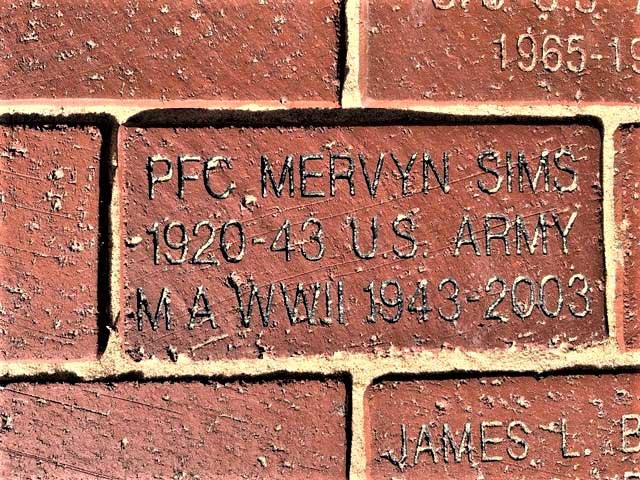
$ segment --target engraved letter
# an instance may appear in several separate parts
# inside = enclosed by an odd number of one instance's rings
[[[361,250],[359,242],[359,234],[358,223],[356,217],[352,217],[350,221],[352,232],[352,248],[357,257],[363,259],[370,259],[374,257],[377,251],[378,237],[378,229],[377,216],[373,216],[371,222],[372,247],[368,252],[364,253]]]
[[[335,197],[336,193],[336,179],[342,179],[347,180],[349,184],[349,191],[351,196],[355,196],[355,187],[353,179],[353,175],[355,170],[355,166],[351,156],[344,154],[338,154],[330,153],[330,195]],[[336,167],[335,163],[336,159],[348,161],[348,167],[346,171],[336,172]]]
[[[448,463],[449,459],[449,447],[453,451],[455,463],[460,463],[462,460],[462,455],[466,452],[470,463],[473,463],[472,456],[473,451],[471,443],[471,423],[465,423],[459,446],[453,437],[449,424],[445,423],[443,426],[442,442],[443,448],[444,463]]]
[[[267,177],[268,177],[276,197],[280,197],[282,193],[286,179],[288,178],[289,189],[288,189],[290,198],[294,196],[293,164],[293,156],[287,154],[283,167],[278,183],[275,182],[271,165],[267,156],[263,154],[261,157],[261,174],[262,194],[263,198],[267,196]]]
[[[499,421],[487,421],[489,422],[482,421],[480,425],[481,449],[481,457],[482,461],[502,461],[504,457],[500,456],[489,456],[487,453],[487,444],[497,444],[502,443],[504,439],[500,437],[487,437],[487,429],[493,427],[502,427],[503,423]]]
[[[200,161],[200,156],[179,155],[177,164],[178,168],[178,196],[180,199],[184,199],[184,186],[186,180],[194,181],[199,178],[197,173],[193,174],[185,174],[184,163],[195,163]]]
[[[636,453],[640,452],[640,443],[636,443],[636,445],[629,445],[628,440],[629,437],[640,438],[640,415],[634,414],[627,414],[622,416],[621,425],[622,423],[622,442],[621,451],[624,453]],[[636,425],[632,428],[628,428],[626,423],[633,421]]]
[[[243,327],[250,327],[254,299],[256,300],[263,327],[268,327],[274,289],[274,285],[270,283],[267,295],[266,306],[263,307],[263,301],[259,293],[257,285],[252,280],[250,283],[250,291],[246,309],[242,298],[240,286],[232,276],[227,277],[227,285],[234,290],[236,297],[241,318],[241,323]]]
[[[155,314],[152,316],[150,306],[147,298],[142,288],[137,288],[137,302],[136,315],[139,332],[143,330],[143,313],[146,315],[154,331],[158,329],[160,316],[164,308],[164,313],[167,331],[171,329],[171,323],[170,306],[171,302],[170,297],[170,290],[163,287]]]
[[[172,177],[173,170],[171,161],[165,157],[158,155],[148,157],[146,166],[148,181],[148,189],[149,199],[154,200],[154,185],[163,182],[168,182]],[[156,176],[154,174],[155,163],[163,163],[166,167],[166,172],[164,175]]]
[[[196,324],[196,318],[203,318],[202,323],[209,321],[212,329],[218,327],[215,321],[213,312],[211,311],[209,302],[205,292],[204,286],[201,285],[197,287],[193,302],[193,306],[189,309],[190,317],[188,325],[188,329],[193,329]],[[202,300],[203,308],[199,310],[199,305]]]
[[[209,183],[209,171],[210,171],[218,167],[221,163],[230,169],[233,167],[229,158],[222,156],[212,156],[203,164],[203,174],[204,184],[207,191],[211,196],[217,199],[223,199],[227,198],[235,187],[235,183],[231,182],[222,193],[215,192],[211,187]],[[263,188],[264,190],[264,183]]]
[[[455,248],[453,256],[459,256],[461,246],[468,244],[472,246],[476,255],[479,256],[481,255],[479,245],[473,231],[472,224],[470,219],[468,215],[464,215],[461,223],[459,228],[456,240]],[[464,239],[463,237],[465,234],[466,229],[468,239]]]
[[[485,217],[484,227],[485,233],[486,246],[485,247],[487,256],[491,256],[491,244],[492,240],[501,240],[504,244],[505,255],[510,256],[510,249],[509,240],[507,237],[511,227],[509,220],[506,216],[499,214],[487,214]],[[503,226],[502,232],[492,232],[491,220],[498,220]]]
[[[495,185],[491,187],[486,186],[482,180],[477,180],[477,185],[482,192],[489,194],[493,194],[499,191],[503,182],[503,178],[497,169],[491,169],[485,165],[485,159],[496,162],[496,165],[499,165],[499,156],[494,150],[490,150],[481,153],[477,158],[478,165],[481,170],[495,177],[496,181]]]
[[[320,154],[301,154],[299,160],[300,188],[302,197],[324,197],[325,195],[323,191],[307,191],[307,178],[320,178],[324,175],[320,171],[306,170],[306,165],[309,160],[320,160],[324,157]]]
[[[523,448],[523,452],[517,455],[510,447],[506,450],[512,460],[522,460],[526,458],[528,454],[528,448],[529,450],[528,442],[524,439],[517,436],[512,432],[514,428],[518,427],[526,434],[530,434],[531,431],[524,422],[519,421],[515,420],[515,421],[510,422],[507,428],[507,434],[508,438],[518,445]]]
[[[429,190],[429,169],[432,171],[443,193],[447,193],[450,191],[449,180],[449,157],[447,152],[443,152],[443,158],[442,177],[438,172],[428,152],[424,152],[422,165],[423,185],[422,191],[426,194]]]
[[[377,191],[382,167],[384,160],[384,153],[381,153],[379,157],[374,175],[373,182],[370,178],[367,170],[366,163],[366,159],[363,154],[359,154],[359,160],[363,173],[369,191],[370,197],[375,198]]]
[[[438,463],[437,449],[433,446],[432,438],[429,431],[429,426],[426,424],[422,424],[417,441],[417,443],[414,458],[414,465],[417,465],[420,455],[424,452],[430,452],[432,456],[433,461],[434,465]],[[425,446],[423,446],[423,442],[427,442]]]
[[[402,195],[404,196],[408,195],[408,190],[409,178],[410,172],[412,168],[417,157],[417,153],[412,153],[408,162],[406,166],[403,168],[397,157],[391,152],[391,156],[396,166],[396,167],[402,178]]]

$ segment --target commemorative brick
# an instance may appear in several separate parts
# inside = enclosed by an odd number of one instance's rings
[[[640,326],[638,316],[638,296],[640,273],[638,258],[640,251],[638,247],[638,238],[640,231],[638,186],[640,181],[637,164],[640,153],[640,133],[635,125],[628,125],[620,128],[615,135],[615,176],[614,185],[615,211],[616,215],[615,224],[617,239],[622,252],[621,259],[624,267],[619,271],[617,282],[616,311],[618,315],[620,345],[633,349],[640,347]]]
[[[290,0],[229,2],[225,4],[175,1],[157,2],[152,0],[101,2],[86,0],[33,1],[21,0],[0,4],[0,98],[83,98],[177,100],[218,100],[325,103],[336,104],[338,87],[337,66],[339,6],[335,0]]]
[[[0,126],[0,351],[2,360],[29,359],[64,359],[94,356],[97,349],[98,309],[98,218],[101,136],[99,130],[93,127],[44,126],[40,127]]]
[[[635,1],[621,2],[593,0],[369,0],[363,2],[361,82],[367,99],[382,101],[482,101],[551,101],[555,103],[592,102],[620,102],[637,103],[640,99],[640,10]]]
[[[413,381],[387,381],[372,386],[367,393],[368,433],[368,478],[433,478],[480,479],[509,478],[514,480],[559,478],[576,479],[640,479],[640,396],[637,373],[616,374],[565,376],[553,376],[541,379],[525,376]]]
[[[0,392],[0,475],[7,478],[160,478],[183,479],[210,478],[296,478],[333,479],[346,478],[345,388],[341,383],[331,380],[257,383],[232,382],[138,383],[8,384]]]
[[[368,352],[379,353],[460,347],[471,350],[588,345],[606,338],[600,171],[600,131],[586,124],[558,125],[507,125],[403,126],[224,128],[121,128],[119,179],[122,191],[123,311],[120,325],[129,355],[136,360],[154,356],[175,360],[179,354],[202,359]]]

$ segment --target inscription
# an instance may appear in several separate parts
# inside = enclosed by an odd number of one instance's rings
[[[405,478],[446,475],[458,478],[489,478],[507,476],[511,478],[558,478],[623,479],[638,478],[640,471],[638,464],[640,449],[640,413],[637,408],[635,374],[621,375],[551,377],[540,379],[525,377],[507,377],[429,381],[385,382],[371,387],[368,396],[373,434],[369,437],[377,455],[370,462],[371,478],[384,478],[402,473]]]
[[[585,135],[583,128],[540,127],[544,132],[526,146],[510,130],[524,132],[526,127],[480,127],[480,138],[466,138],[470,128],[455,128],[459,140],[431,147],[438,129],[417,127],[418,134],[405,127],[319,130],[306,139],[304,130],[294,130],[299,140],[274,149],[272,144],[254,145],[265,132],[261,129],[234,131],[235,140],[249,147],[228,146],[229,131],[208,129],[234,153],[221,152],[212,141],[200,136],[199,154],[153,145],[127,150],[126,257],[128,314],[138,339],[153,338],[156,331],[175,332],[178,339],[204,331],[228,335],[271,335],[275,343],[309,344],[306,336],[324,335],[330,349],[346,348],[351,339],[368,333],[374,346],[385,332],[393,345],[404,329],[422,335],[422,325],[429,325],[431,340],[417,339],[418,345],[438,343],[438,324],[459,333],[464,328],[494,329],[494,325],[505,325],[516,337],[502,342],[511,345],[534,335],[539,326],[556,332],[545,340],[551,344],[579,341],[581,325],[603,325],[602,298],[602,269],[597,178],[599,145],[569,137]],[[389,147],[380,142],[352,144],[360,133],[374,140],[379,132],[390,138],[404,134],[401,147]],[[149,131],[160,146],[168,143],[165,130]],[[318,134],[342,138],[313,148]],[[506,260],[505,268],[490,267],[498,257]],[[185,131],[170,135],[181,139],[200,131]],[[581,242],[586,228],[594,243]],[[271,141],[283,142],[279,131]],[[566,325],[575,322],[575,333]]]
[[[457,101],[464,100],[492,101],[499,100],[598,101],[638,102],[640,92],[640,37],[637,33],[640,22],[640,4],[634,1],[616,2],[592,0],[403,0],[394,2],[387,0],[380,2],[368,2],[363,5],[363,16],[367,21],[367,42],[364,82],[369,99],[389,102],[400,99]]]
[[[505,70],[509,69],[510,65],[515,64],[522,72],[530,72],[540,68],[548,72],[557,72],[563,69],[573,73],[581,73],[589,70],[590,63],[610,62],[614,72],[619,73],[629,69],[635,74],[640,74],[640,37],[634,37],[630,39],[621,41],[620,37],[612,37],[606,45],[611,50],[600,51],[596,45],[586,46],[584,35],[572,34],[565,37],[552,34],[537,37],[529,33],[523,33],[514,38],[508,38],[507,34],[502,33],[498,39],[491,43],[499,45],[498,54],[500,69]]]

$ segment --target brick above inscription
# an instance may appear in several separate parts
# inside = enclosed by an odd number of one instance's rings
[[[1,359],[65,359],[94,356],[97,350],[98,312],[98,218],[101,135],[97,128],[89,127],[75,128],[61,126],[32,127],[0,126],[0,343]]]
[[[367,394],[368,474],[371,479],[398,477],[404,479],[447,478],[466,480],[509,478],[514,480],[559,478],[574,479],[640,479],[640,377],[634,373],[617,375],[556,376],[540,379],[525,376],[413,381],[387,381],[371,386]]]
[[[134,383],[10,384],[0,389],[0,477],[5,478],[63,478],[67,479],[104,478],[165,478],[169,479],[234,478],[346,479],[346,434],[345,387],[336,380],[255,383],[233,382]]]
[[[640,17],[635,1],[567,0],[368,0],[362,2],[362,36],[364,45],[361,57],[361,81],[365,96],[372,101],[449,102],[474,101],[488,102],[505,101],[550,101],[556,103],[595,102],[614,102],[637,103],[640,99]]]
[[[367,352],[378,353],[460,347],[472,350],[586,345],[606,339],[600,172],[600,131],[587,125],[498,125],[162,129],[123,128],[120,132],[119,180],[123,195],[123,322],[127,353],[136,360],[153,356],[176,360],[179,354],[204,359]]]
[[[278,0],[270,2],[246,1],[221,3],[142,0],[134,2],[123,0],[100,2],[89,0],[21,1],[0,3],[0,99],[27,98],[112,98],[116,99],[262,101],[286,104],[292,102],[336,104],[338,89],[337,61],[339,21],[339,3],[333,0]]]

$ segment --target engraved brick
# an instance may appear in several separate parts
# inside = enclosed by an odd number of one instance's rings
[[[615,138],[616,155],[615,160],[615,221],[617,237],[622,254],[620,258],[624,267],[618,272],[616,284],[617,289],[616,302],[616,309],[619,327],[619,337],[620,343],[629,348],[634,349],[640,347],[640,323],[638,317],[638,298],[640,271],[637,258],[640,253],[638,246],[638,237],[640,233],[640,220],[638,216],[639,202],[638,186],[640,181],[637,164],[640,153],[640,132],[634,124],[620,128],[616,133]]]
[[[185,478],[295,478],[334,479],[346,477],[345,388],[336,381],[296,381],[259,383],[231,382],[142,383],[30,384],[8,384],[0,393],[0,426],[2,438],[0,449],[0,473],[3,478]]]
[[[0,127],[0,349],[2,359],[63,359],[94,356],[97,348],[98,308],[98,238],[99,162],[102,137],[96,127],[6,127]]]
[[[98,2],[87,0],[37,1],[22,0],[15,2],[3,2],[0,8],[1,37],[0,42],[0,98],[61,98],[65,97],[170,100],[196,99],[288,102],[337,103],[337,41],[339,6],[334,0],[279,0],[272,2],[245,1],[220,4],[185,2],[126,1]]]
[[[640,96],[640,21],[635,2],[611,2],[592,0],[368,0],[363,2],[363,47],[361,72],[366,98],[381,101],[483,101],[536,100],[566,103],[581,102],[639,102]]]
[[[372,386],[366,396],[368,416],[368,470],[370,479],[397,477],[408,479],[435,478],[477,479],[484,478],[537,479],[560,478],[575,479],[594,478],[627,479],[640,478],[640,395],[637,374],[606,375],[554,376],[541,379],[526,376],[392,382],[388,381]]]
[[[200,359],[329,354],[336,352],[386,352],[460,347],[473,350],[533,346],[551,347],[585,345],[606,339],[604,296],[599,130],[587,125],[511,125],[242,128],[123,128],[120,133],[120,181],[123,194],[123,312],[121,325],[130,357],[138,360],[152,355],[175,360],[179,353]],[[352,164],[353,195],[347,175]],[[374,250],[372,233],[375,229],[377,242]]]

